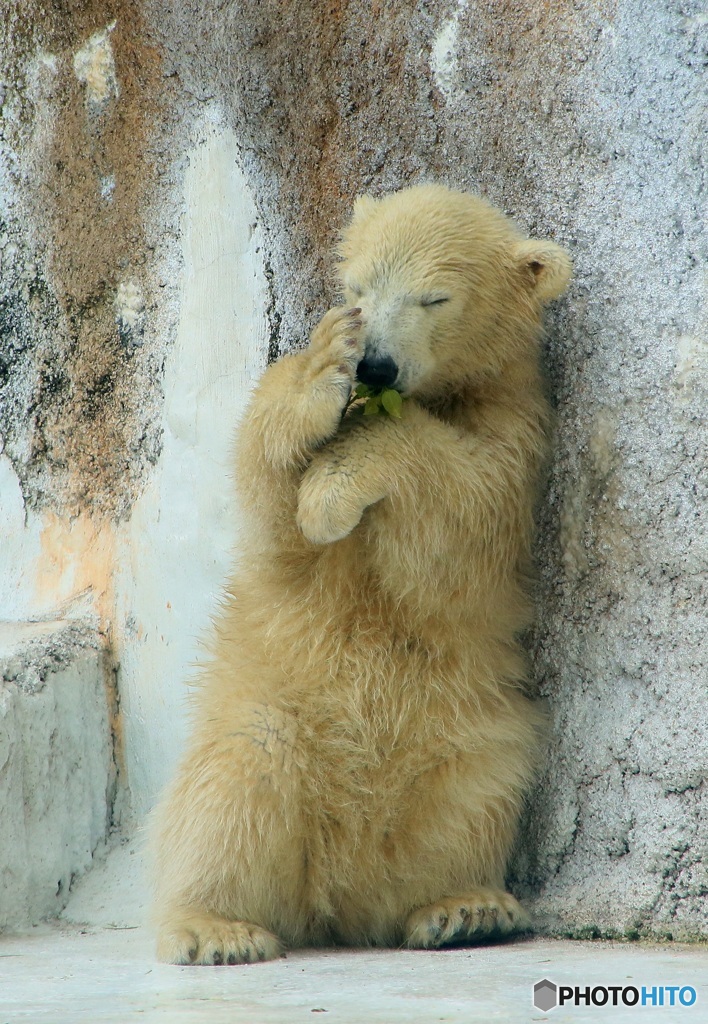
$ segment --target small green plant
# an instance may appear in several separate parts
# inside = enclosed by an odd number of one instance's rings
[[[365,416],[384,414],[401,419],[404,399],[399,392],[390,388],[376,389],[359,382],[352,393],[350,400],[350,404],[363,399],[365,404],[355,407],[362,410]]]

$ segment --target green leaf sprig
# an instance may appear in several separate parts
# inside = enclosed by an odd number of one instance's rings
[[[350,403],[360,400],[365,400],[363,406],[359,406],[365,416],[384,414],[399,419],[401,418],[404,398],[398,391],[389,388],[375,389],[363,383],[359,383],[354,390],[350,399]]]

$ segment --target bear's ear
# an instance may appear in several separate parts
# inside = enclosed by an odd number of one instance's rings
[[[377,205],[377,201],[368,195],[364,195],[357,197],[354,203],[350,224],[356,224],[361,223],[367,219],[375,212]]]
[[[553,242],[528,239],[514,245],[514,257],[526,280],[539,300],[546,301],[556,298],[564,292],[570,279],[572,271],[572,262],[569,255],[559,246]]]

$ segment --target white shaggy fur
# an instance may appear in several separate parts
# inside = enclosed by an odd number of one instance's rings
[[[530,619],[522,582],[528,566],[536,476],[544,452],[547,411],[536,362],[542,303],[564,291],[570,272],[569,258],[553,243],[525,240],[505,217],[478,198],[435,186],[420,186],[379,200],[359,200],[340,247],[345,306],[327,312],[306,351],[285,357],[266,371],[250,402],[238,443],[238,487],[251,529],[239,567],[229,584],[195,702],[193,735],[177,777],[158,811],[155,828],[157,925],[160,958],[179,963],[231,963],[271,958],[286,944],[343,942],[432,946],[526,926],[525,913],[503,889],[505,866],[522,799],[537,761],[539,716],[522,691],[525,662],[514,638]],[[360,359],[371,354],[392,358],[400,373],[395,385],[407,396],[401,420],[344,411]]]

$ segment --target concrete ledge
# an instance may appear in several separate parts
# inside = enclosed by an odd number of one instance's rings
[[[0,929],[17,929],[59,914],[67,902],[72,882],[92,865],[93,854],[107,836],[116,777],[110,724],[107,662],[99,633],[88,623],[63,621],[32,623],[0,623],[0,853]]]

